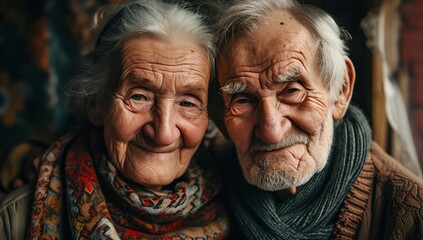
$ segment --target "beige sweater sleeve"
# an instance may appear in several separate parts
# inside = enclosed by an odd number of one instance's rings
[[[29,185],[25,185],[4,196],[0,202],[0,239],[5,240],[21,240],[26,238],[28,225],[31,206],[31,201],[33,193],[33,188]]]

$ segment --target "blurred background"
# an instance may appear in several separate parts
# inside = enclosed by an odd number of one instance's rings
[[[64,87],[77,71],[79,57],[86,53],[91,31],[91,23],[92,17],[97,8],[107,3],[119,3],[119,0],[0,0],[0,191],[6,192],[11,189],[13,180],[17,178],[30,178],[34,176],[20,176],[27,160],[40,155],[52,141],[64,132],[71,121],[71,117],[64,106]],[[356,67],[357,77],[352,103],[363,109],[373,128],[373,139],[408,168],[420,176],[423,163],[423,18],[418,15],[423,13],[423,0],[417,0],[313,0],[300,1],[318,6],[329,12],[342,27],[349,32],[353,39],[347,42],[350,51],[350,56]]]

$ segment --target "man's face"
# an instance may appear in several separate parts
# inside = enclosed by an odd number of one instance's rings
[[[329,93],[323,84],[315,57],[317,45],[308,30],[302,25],[289,12],[275,12],[257,26],[257,30],[251,36],[242,36],[228,42],[224,47],[222,53],[217,62],[219,83],[222,88],[225,110],[224,119],[228,133],[236,147],[239,160],[245,177],[248,182],[265,190],[274,191],[302,185],[323,168],[329,155],[333,137],[333,127],[332,108],[329,102]]]
[[[117,89],[105,97],[107,104],[100,104],[105,143],[111,160],[120,173],[138,183],[154,188],[159,188],[170,183],[184,173],[200,143],[208,123],[207,112],[207,95],[210,73],[210,62],[204,48],[190,42],[170,42],[148,37],[142,37],[127,41],[123,46],[121,53],[121,70],[119,76],[114,80],[119,82]]]

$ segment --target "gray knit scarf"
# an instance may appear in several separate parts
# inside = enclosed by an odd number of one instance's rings
[[[261,190],[247,183],[243,178],[239,165],[237,166],[238,172],[234,173],[234,169],[231,169],[228,181],[228,199],[237,224],[243,233],[243,239],[330,239],[338,213],[351,186],[357,178],[363,166],[370,147],[371,139],[371,130],[364,115],[356,107],[350,106],[343,120],[335,124],[334,142],[331,155],[325,168],[304,185],[297,195],[279,203],[274,193]]]

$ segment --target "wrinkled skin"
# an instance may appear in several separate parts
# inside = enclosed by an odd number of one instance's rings
[[[342,118],[350,101],[354,76],[354,71],[350,60],[346,58],[348,69],[343,90],[334,101],[330,101],[329,91],[324,86],[315,57],[317,44],[309,30],[290,13],[279,11],[274,13],[257,25],[257,30],[250,36],[238,36],[228,42],[223,48],[217,62],[219,84],[222,88],[225,111],[224,118],[227,132],[235,145],[244,176],[248,182],[262,189],[271,191],[288,190],[295,194],[297,187],[302,185],[325,166],[331,147],[333,136],[333,121]]]
[[[154,189],[159,189],[182,175],[187,168],[193,156],[200,144],[208,123],[207,110],[207,95],[210,73],[210,62],[205,49],[191,42],[174,40],[166,41],[151,37],[141,37],[126,41],[121,49],[120,60],[121,69],[117,78],[110,81],[118,81],[117,89],[110,93],[100,97],[90,110],[90,119],[93,124],[104,127],[104,140],[111,161],[120,173],[138,183]]]

